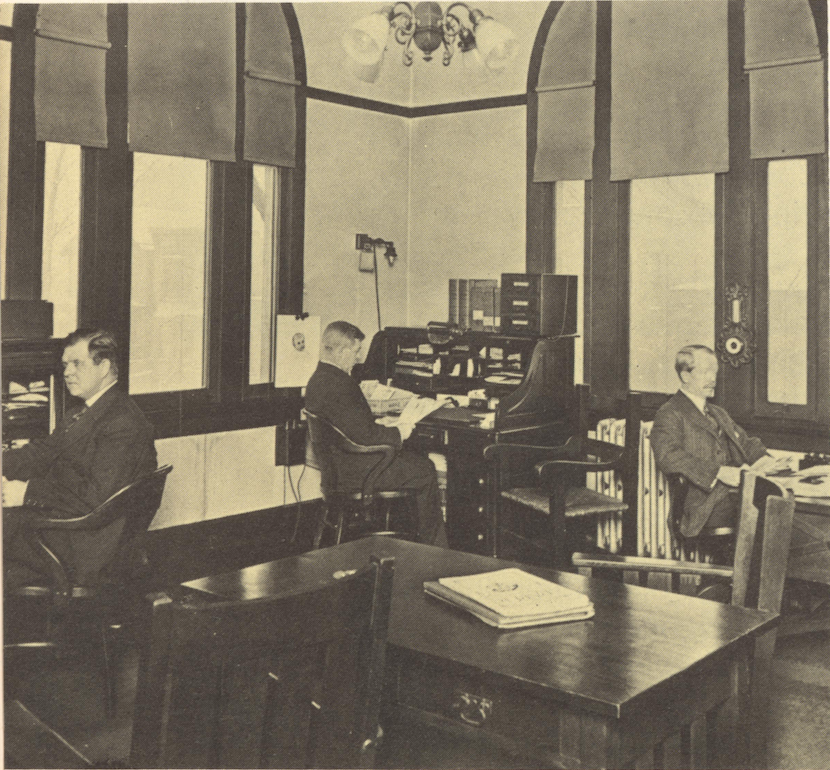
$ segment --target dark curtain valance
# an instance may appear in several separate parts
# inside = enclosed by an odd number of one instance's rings
[[[612,6],[612,50],[611,179],[615,180],[728,171],[728,68],[727,1],[721,0],[682,2],[666,2],[662,0],[614,0]]]
[[[596,36],[596,2],[570,2],[563,5],[555,17],[548,34],[541,63],[537,92],[538,115],[536,151],[534,161],[534,182],[543,182],[591,179],[594,141],[595,54]]]
[[[745,7],[745,66],[749,73],[750,101],[750,152],[752,158],[777,158],[823,153],[825,149],[825,128],[826,116],[824,100],[825,67],[821,58],[814,18],[808,0],[747,0]]]
[[[225,3],[135,3],[129,5],[128,62],[128,105],[130,150],[136,151],[217,160],[235,160],[236,75],[236,25],[234,5]]]
[[[296,124],[296,83],[290,34],[281,5],[273,3],[247,3],[246,8],[245,98],[245,112],[243,154],[245,160],[271,165],[291,167],[295,166]]]
[[[38,140],[67,143],[102,148],[107,146],[107,122],[105,96],[105,77],[106,51],[110,46],[107,33],[107,4],[41,4],[38,10],[36,26],[35,61],[35,111],[36,135]]]

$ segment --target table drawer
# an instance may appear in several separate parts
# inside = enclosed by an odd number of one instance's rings
[[[571,718],[559,704],[534,697],[514,686],[491,682],[483,675],[450,671],[440,666],[418,665],[414,660],[397,666],[393,654],[389,679],[395,683],[388,691],[393,697],[393,705],[400,718],[435,724],[436,720],[445,721],[451,730],[453,725],[499,737],[504,741],[517,744],[529,755],[560,755],[568,752],[562,741],[562,733]]]

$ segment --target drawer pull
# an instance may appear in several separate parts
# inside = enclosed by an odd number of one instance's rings
[[[488,699],[462,692],[458,692],[452,707],[458,717],[464,722],[473,726],[480,726],[492,714],[492,701]]]

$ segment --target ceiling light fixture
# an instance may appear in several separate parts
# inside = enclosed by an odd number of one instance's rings
[[[443,44],[443,65],[449,65],[456,47],[463,53],[477,51],[487,68],[494,71],[501,70],[516,54],[517,38],[507,27],[477,9],[471,9],[463,2],[452,3],[444,13],[437,2],[420,2],[413,5],[407,2],[399,2],[394,5],[387,6],[353,23],[343,36],[343,46],[354,64],[366,71],[376,73],[386,48],[390,30],[394,30],[395,40],[403,46],[403,64],[410,67],[414,59],[413,44],[423,53],[423,59],[430,62],[435,51]]]

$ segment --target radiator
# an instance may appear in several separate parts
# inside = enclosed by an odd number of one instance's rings
[[[668,526],[670,503],[670,493],[667,479],[656,466],[650,442],[651,422],[643,422],[640,427],[638,471],[637,518],[637,555],[661,558],[677,558],[697,560],[699,555],[693,550],[689,551],[673,543]],[[621,551],[622,537],[622,514],[610,514],[600,520],[597,526],[597,542],[600,547],[614,553]],[[600,421],[589,436],[607,442],[622,445],[625,441],[625,420],[609,418]],[[600,474],[589,474],[586,485],[597,491],[622,499],[622,486],[611,471]]]

